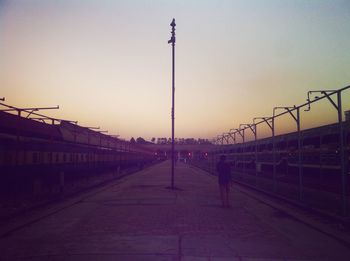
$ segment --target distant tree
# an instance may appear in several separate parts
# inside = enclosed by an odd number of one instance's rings
[[[185,140],[185,144],[189,145],[193,145],[197,143],[197,141],[193,138],[186,138]]]
[[[203,144],[201,145],[210,144],[209,140],[207,139],[203,139],[199,138],[198,140],[198,144]]]
[[[163,138],[157,138],[157,144],[163,144]]]
[[[136,142],[133,136],[130,140],[130,143],[135,143]]]
[[[155,143],[156,139],[155,137],[152,137],[151,142],[154,143]]]
[[[166,144],[167,140],[166,138],[158,138],[158,144]]]
[[[141,144],[146,144],[147,143],[146,140],[141,137],[139,137],[136,139],[136,143]]]

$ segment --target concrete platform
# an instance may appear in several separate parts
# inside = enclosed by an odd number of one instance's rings
[[[2,232],[11,227],[16,229],[0,238],[0,260],[173,260],[199,261],[206,260],[248,260],[350,260],[350,249],[333,238],[319,232],[241,191],[237,188],[231,194],[232,207],[228,209],[221,208],[219,193],[216,179],[200,170],[181,163],[177,164],[175,182],[179,190],[168,190],[170,179],[170,162],[165,162],[158,165],[134,174],[87,195],[82,196],[36,212],[30,216],[21,218],[2,228]]]

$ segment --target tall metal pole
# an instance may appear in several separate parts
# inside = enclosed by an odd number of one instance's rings
[[[246,161],[245,163],[246,158],[245,151],[245,129],[243,129],[242,132],[242,144],[243,160],[243,175],[246,175],[245,171],[246,165]]]
[[[302,156],[302,150],[301,137],[300,118],[300,109],[298,106],[297,110],[297,114],[296,118],[298,137],[298,165],[299,183],[299,200],[303,200],[303,175]]]
[[[340,160],[341,166],[341,171],[342,197],[342,201],[343,205],[342,207],[343,215],[346,216],[347,214],[347,210],[346,189],[346,173],[347,175],[345,158],[344,141],[343,123],[342,118],[342,108],[341,91],[337,91],[338,114],[338,118],[339,138]]]
[[[293,106],[295,107],[284,107],[284,108],[292,117],[295,121],[297,125],[298,141],[298,168],[299,186],[299,200],[302,201],[303,199],[303,175],[302,156],[302,146],[300,120],[300,107],[299,107]],[[296,114],[297,115],[293,114],[292,110],[295,110],[296,108]],[[288,170],[288,165],[287,167],[287,172]]]
[[[175,111],[175,44],[176,40],[175,35],[175,28],[176,24],[175,23],[175,19],[173,19],[170,25],[172,28],[171,35],[171,39],[167,42],[172,44],[172,108],[171,112],[172,122],[172,156],[171,175],[171,188],[174,189],[174,168],[175,162],[174,137],[174,133],[175,127],[174,129]]]
[[[273,158],[273,191],[276,192],[276,160],[276,156],[275,139],[275,114],[273,110],[272,125],[272,136]]]
[[[257,167],[258,157],[258,151],[257,134],[257,126],[254,122],[254,119],[253,121],[254,134],[255,150],[255,184],[257,187],[258,181],[258,171]]]

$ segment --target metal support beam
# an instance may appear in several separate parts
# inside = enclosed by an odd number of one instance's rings
[[[259,119],[257,118],[253,118],[254,132],[255,149],[255,176],[256,178],[255,183],[257,187],[258,185],[258,150],[257,133],[257,124],[255,122],[256,119]]]
[[[233,141],[233,144],[236,144],[236,132],[232,132],[233,129],[230,129],[230,131],[228,133]]]
[[[270,128],[272,131],[272,124],[268,121],[272,119],[272,117],[256,117],[252,120],[256,119],[260,119],[264,120],[258,123],[255,124],[261,124],[259,123],[265,122]]]
[[[273,156],[273,173],[274,187],[274,191],[276,191],[277,187],[277,168],[276,163],[277,165],[276,158],[276,150],[275,133],[275,118],[278,116],[275,114],[276,110],[281,109],[287,110],[287,108],[295,108],[293,107],[287,107],[279,106],[273,108],[273,112],[271,128],[272,130]],[[288,111],[289,113],[291,112],[289,111]],[[287,111],[286,112],[287,114]]]
[[[341,169],[342,192],[343,210],[342,208],[343,214],[345,217],[347,215],[347,211],[346,188],[346,181],[347,183],[346,176],[347,172],[346,167],[346,162],[344,144],[344,134],[343,130],[342,113],[342,105],[341,92],[337,92],[337,99],[338,107],[337,105],[338,118],[339,138],[340,153]]]
[[[255,123],[256,125],[264,122],[268,125],[271,130],[272,134],[273,148],[273,162],[275,162],[275,158],[274,147],[274,138],[275,134],[274,129],[274,116],[270,117],[255,117],[253,120],[254,123],[256,119],[261,119],[262,121]],[[276,173],[275,167],[275,163],[273,165],[273,177],[275,177],[275,171]],[[275,182],[274,180],[274,191],[276,186]],[[271,120],[271,123],[268,121]],[[273,179],[275,180],[275,178]]]
[[[337,106],[340,106],[336,104],[332,99],[329,94],[325,93],[327,92],[322,92],[330,102],[335,108],[335,109],[339,111],[339,107]],[[338,104],[339,103],[339,99],[338,100]],[[336,93],[339,94],[339,93],[340,92]]]
[[[77,124],[79,122],[77,121],[72,121],[60,119],[49,117],[39,114],[35,113],[31,113],[34,115],[42,116],[40,117],[31,117],[28,119],[35,120],[39,120],[45,123],[46,123],[46,119],[47,120],[51,121],[51,124],[54,125],[55,123],[55,121],[60,123],[61,122],[63,121],[68,122],[73,124]]]
[[[222,138],[223,136],[223,138],[226,142],[226,144],[229,144],[229,137],[228,133],[223,133]]]
[[[299,199],[302,200],[303,200],[303,175],[302,156],[302,145],[300,119],[300,108],[297,108],[297,114],[296,118],[298,137],[298,164],[299,182]]]
[[[279,109],[283,107],[275,107],[273,108],[272,125],[271,123],[272,129],[272,137],[273,155],[273,188],[274,192],[276,192],[277,186],[277,177],[276,172],[277,168],[276,163],[276,150],[275,133],[275,112],[278,108]]]
[[[346,191],[347,175],[346,177],[347,172],[346,155],[344,140],[343,122],[342,99],[341,94],[345,89],[350,88],[350,86],[345,87],[339,90],[324,90],[308,91],[308,99],[310,99],[310,94],[315,93],[320,93],[324,95],[322,98],[328,98],[327,99],[337,111],[338,117],[339,140],[339,146],[340,168],[341,179],[342,201],[342,212],[345,217],[347,214],[347,204]],[[330,96],[334,94],[338,95],[337,96],[337,104]],[[317,97],[316,96],[316,100],[321,99],[321,98]]]
[[[244,131],[242,134],[241,131],[243,130],[239,129],[235,129],[237,130],[236,134],[237,133],[241,136],[242,140],[242,144],[243,143],[245,142]]]
[[[0,111],[8,112],[13,111],[17,111],[19,117],[20,116],[22,112],[26,112],[29,114],[25,117],[28,118],[29,118],[30,115],[33,114],[34,111],[44,110],[55,109],[59,109],[59,106],[51,107],[45,107],[29,108],[17,108],[10,106],[11,107],[7,109],[3,109]]]
[[[246,165],[246,161],[247,159],[245,153],[245,129],[250,128],[251,128],[250,125],[252,124],[240,124],[238,128],[242,130],[243,144],[242,143],[243,148],[243,173],[245,173]],[[243,129],[242,127],[243,125]]]
[[[302,156],[301,134],[300,119],[300,108],[295,106],[293,107],[284,107],[284,108],[294,120],[295,121],[297,126],[298,140],[298,170],[299,196],[299,200],[302,201],[303,199],[303,175]],[[296,110],[296,116],[293,112],[293,110]]]
[[[255,151],[255,183],[257,186],[258,179],[257,166],[256,164],[258,156],[257,141],[257,125],[255,124],[253,124],[253,128],[250,129],[253,131],[254,135]]]

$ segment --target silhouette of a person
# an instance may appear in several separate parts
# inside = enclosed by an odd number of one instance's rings
[[[220,194],[223,208],[229,208],[230,206],[229,201],[229,197],[231,178],[231,169],[229,163],[226,162],[226,156],[221,154],[219,162],[217,164],[216,169],[218,173],[218,181],[220,190]]]

